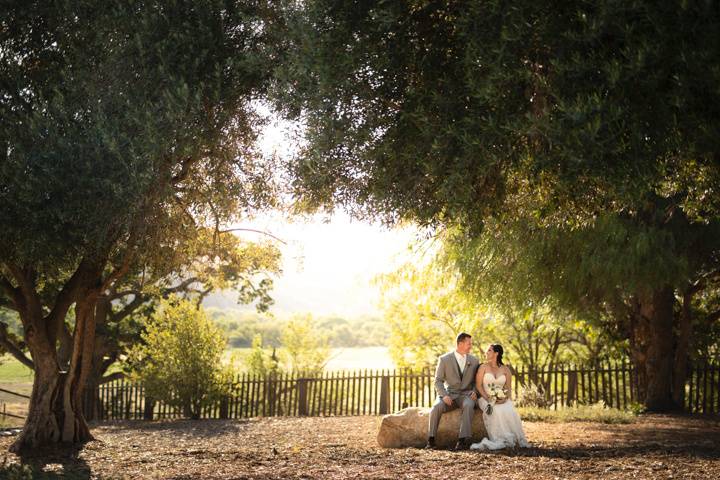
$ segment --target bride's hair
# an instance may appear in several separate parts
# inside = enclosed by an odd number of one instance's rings
[[[492,349],[497,353],[497,356],[496,360],[498,365],[503,365],[502,359],[504,350],[503,349],[502,345],[498,344],[491,344]]]

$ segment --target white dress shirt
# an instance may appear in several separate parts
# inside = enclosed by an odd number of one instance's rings
[[[464,373],[466,362],[466,355],[463,355],[456,351],[454,351],[455,357],[460,367],[461,373]]]

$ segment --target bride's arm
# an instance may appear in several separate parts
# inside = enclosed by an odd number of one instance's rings
[[[505,373],[506,379],[505,388],[507,391],[507,395],[505,399],[501,402],[499,403],[503,403],[508,400],[512,400],[512,374],[509,368],[505,366]]]
[[[478,369],[475,380],[476,389],[485,400],[489,402],[488,395],[484,389],[483,381],[485,370],[485,366],[483,363]]]

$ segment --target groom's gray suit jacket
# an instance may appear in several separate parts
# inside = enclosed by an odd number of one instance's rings
[[[477,370],[479,367],[479,361],[475,356],[468,354],[466,357],[466,365],[462,375],[458,363],[453,351],[439,357],[435,375],[435,382],[436,390],[439,396],[449,395],[453,400],[463,395],[469,395],[473,392],[477,392],[475,384],[475,378]]]

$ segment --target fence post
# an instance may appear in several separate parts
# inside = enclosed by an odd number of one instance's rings
[[[148,396],[145,396],[144,408],[143,417],[146,420],[152,420],[153,418],[153,413],[155,404],[155,400]]]
[[[389,376],[385,375],[381,377],[380,400],[380,415],[390,414],[390,380]]]
[[[300,378],[297,380],[298,396],[298,416],[308,416],[308,408],[307,385],[307,378]]]
[[[577,393],[578,373],[574,365],[569,372],[568,381],[568,389],[566,399],[566,406],[573,406],[573,401],[577,400]]]
[[[219,413],[219,418],[222,419],[226,419],[228,418],[229,406],[229,399],[227,395],[223,395],[220,400]]]

